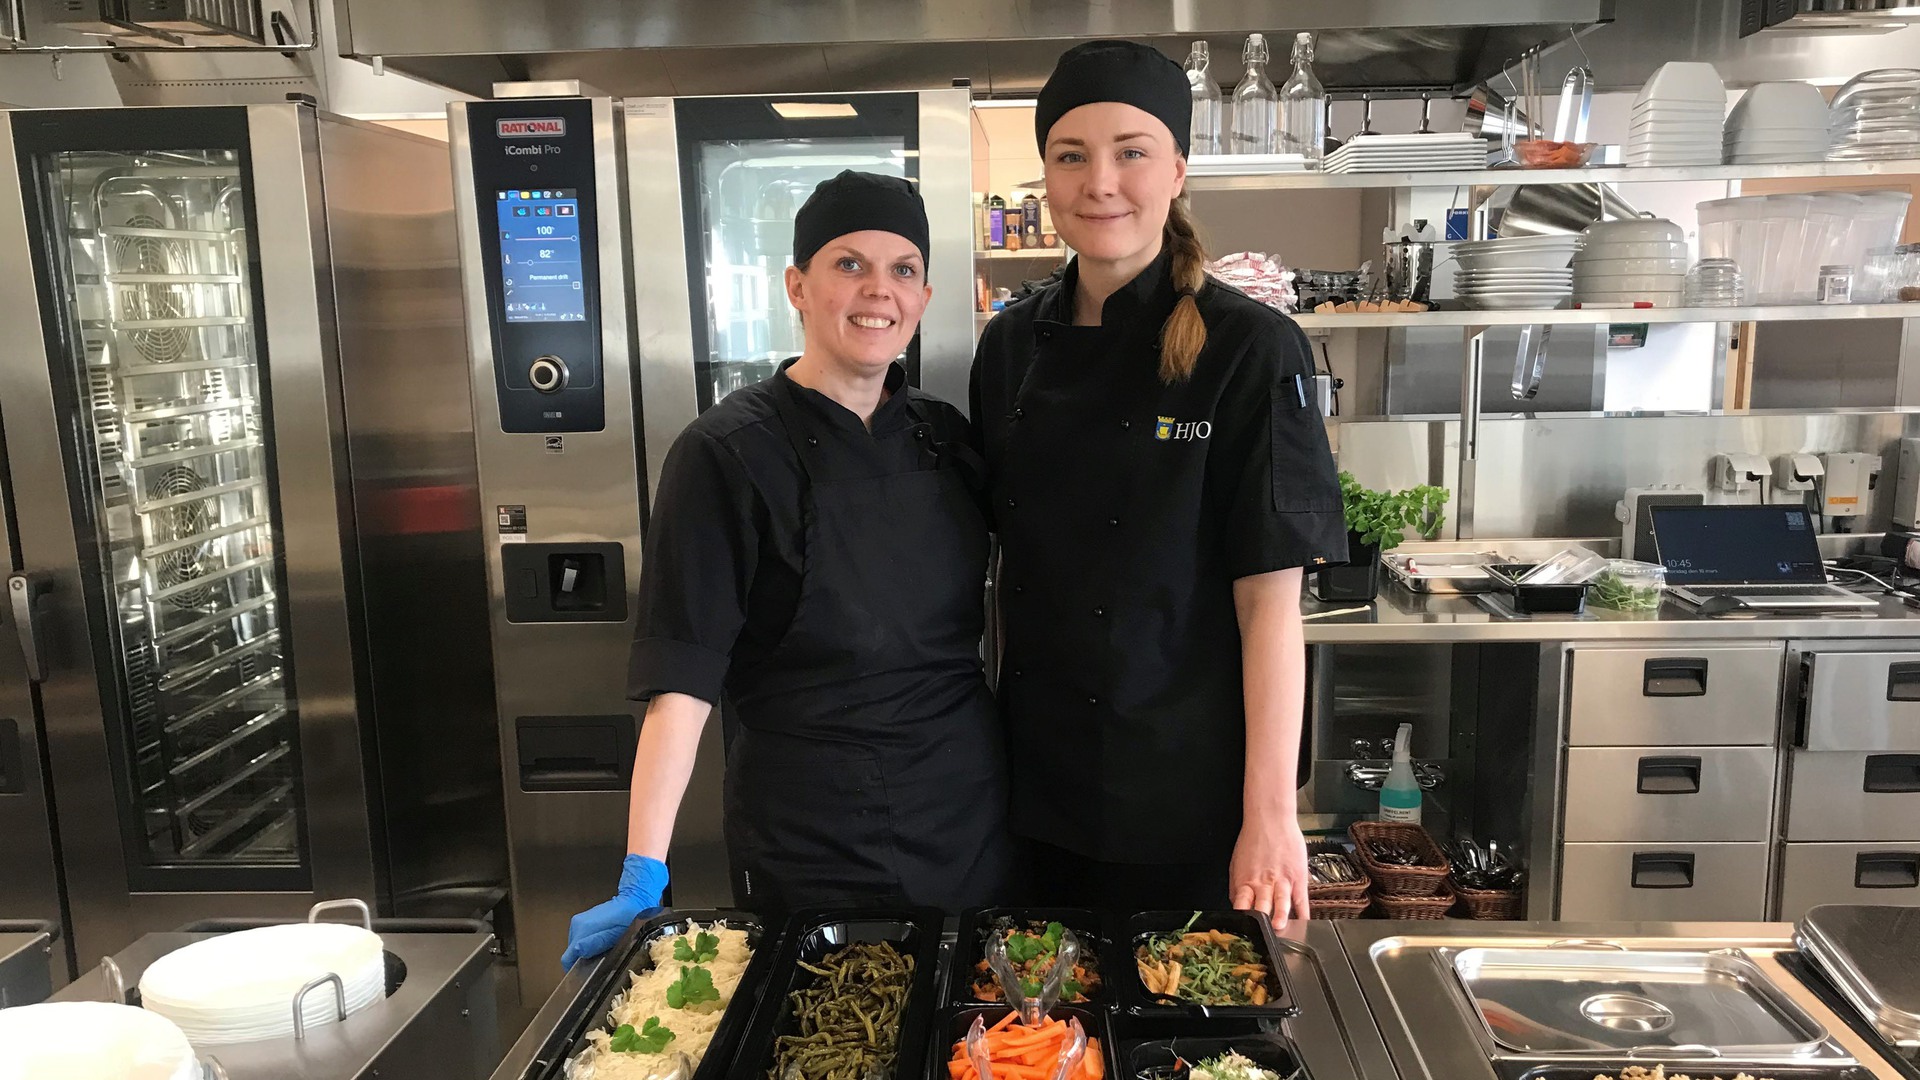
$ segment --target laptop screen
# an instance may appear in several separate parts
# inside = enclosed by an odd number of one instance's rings
[[[1826,581],[1813,521],[1804,508],[1790,505],[1719,506],[1656,507],[1652,509],[1656,549],[1670,585],[1821,584]]]

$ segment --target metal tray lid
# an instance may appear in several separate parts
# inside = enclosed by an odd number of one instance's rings
[[[1904,1049],[1920,1048],[1920,908],[1870,905],[1821,905],[1810,910],[1796,926],[1795,942],[1811,958],[1866,1020],[1887,1040]]]
[[[1534,1056],[1650,1053],[1682,1057],[1693,1051],[1744,1060],[1772,1060],[1817,1055],[1828,1037],[1824,1028],[1779,991],[1749,958],[1735,951],[1613,951],[1573,948],[1473,948],[1459,951],[1443,950],[1488,1034],[1500,1048]]]

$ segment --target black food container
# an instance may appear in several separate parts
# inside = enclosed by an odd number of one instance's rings
[[[1515,611],[1524,614],[1579,614],[1584,612],[1588,583],[1562,584],[1527,584],[1517,580],[1535,568],[1535,564],[1493,564],[1485,567],[1486,575],[1494,582],[1494,589],[1507,597]]]
[[[914,971],[902,1018],[894,1076],[909,1078],[928,1057],[939,993],[938,970],[944,915],[935,908],[832,908],[798,912],[789,919],[782,934],[781,947],[748,1031],[743,1037],[728,1077],[753,1078],[768,1076],[779,1036],[797,1034],[797,1021],[790,1004],[790,995],[813,984],[818,977],[805,967],[850,944],[888,942],[914,961]]]
[[[1261,1034],[1235,1037],[1196,1036],[1146,1040],[1130,1043],[1122,1057],[1126,1068],[1118,1075],[1129,1080],[1143,1076],[1174,1077],[1179,1062],[1191,1067],[1229,1051],[1234,1051],[1283,1078],[1293,1077],[1301,1064],[1289,1040],[1277,1035]]]
[[[1496,1062],[1496,1074],[1504,1080],[1595,1080],[1600,1077],[1618,1078],[1625,1069],[1635,1066],[1650,1070],[1657,1064],[1664,1065],[1667,1076],[1686,1075],[1702,1080],[1709,1078],[1731,1078],[1743,1073],[1768,1080],[1872,1080],[1875,1074],[1869,1069],[1857,1065],[1831,1064],[1827,1065],[1781,1066],[1706,1057],[1583,1060],[1580,1064],[1541,1064],[1537,1061],[1509,1060]]]
[[[568,976],[493,1074],[492,1080],[560,1080],[567,1075],[566,1064],[587,1047],[586,1033],[607,1023],[613,999],[630,985],[632,974],[652,968],[650,947],[661,938],[687,932],[695,922],[704,926],[716,922],[747,931],[753,955],[692,1080],[716,1080],[733,1075],[730,1069],[741,1038],[749,1028],[761,996],[778,961],[780,946],[777,932],[768,931],[755,914],[733,909],[701,910],[667,910],[635,922],[615,946],[589,972],[583,985]],[[593,964],[592,960],[576,963],[575,972]]]
[[[950,1075],[948,1064],[953,1059],[955,1044],[962,1042],[976,1017],[981,1017],[988,1028],[1006,1016],[1009,1011],[1004,1005],[950,1007],[942,1012],[939,1028],[946,1038],[933,1048],[925,1075],[933,1080],[944,1080]],[[1104,1075],[1110,1080],[1118,1080],[1128,1075],[1119,1071],[1119,1056],[1109,1012],[1104,1009],[1059,1005],[1050,1012],[1049,1018],[1063,1020],[1077,1017],[1090,1039],[1097,1039],[1104,1066]],[[1088,1053],[1094,1052],[1090,1043]]]
[[[1082,951],[1082,964],[1091,957],[1101,981],[1099,988],[1088,994],[1086,1004],[1103,1005],[1115,1001],[1119,982],[1127,978],[1131,963],[1127,950],[1120,944],[1124,929],[1111,918],[1087,909],[998,907],[969,909],[961,916],[949,973],[947,1001],[956,1007],[1004,1004],[975,998],[972,987],[989,932],[1002,920],[1010,920],[1015,927],[1058,922],[1076,935]]]
[[[1127,959],[1124,976],[1115,981],[1126,988],[1120,999],[1127,1015],[1144,1020],[1283,1017],[1296,1014],[1275,945],[1265,920],[1251,913],[1236,911],[1201,912],[1196,919],[1193,911],[1140,912],[1129,919],[1127,930]],[[1134,958],[1137,950],[1155,935],[1180,933],[1184,927],[1198,933],[1216,929],[1249,940],[1266,965],[1268,1002],[1261,1005],[1210,1005],[1188,1002],[1149,993],[1139,974]]]

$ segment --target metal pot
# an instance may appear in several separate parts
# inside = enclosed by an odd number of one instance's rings
[[[1639,213],[1612,185],[1601,183],[1568,184],[1509,187],[1500,189],[1488,203],[1489,223],[1499,236],[1578,235],[1595,222],[1625,220],[1640,217]]]

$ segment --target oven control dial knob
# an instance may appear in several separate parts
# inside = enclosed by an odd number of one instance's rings
[[[554,355],[544,355],[533,360],[528,369],[528,377],[530,385],[539,392],[550,394],[558,392],[566,388],[569,380],[569,371],[564,361]]]

